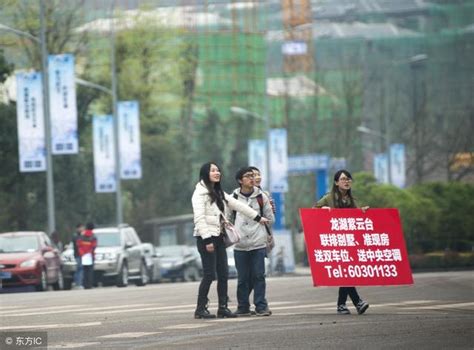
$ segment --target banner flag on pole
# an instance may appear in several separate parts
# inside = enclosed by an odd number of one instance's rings
[[[139,105],[137,101],[119,101],[117,109],[118,113],[119,133],[120,165],[120,177],[123,179],[139,179],[142,177],[141,154],[140,134],[139,111]]]
[[[42,77],[41,73],[37,72],[31,73],[20,73],[16,74],[17,91],[17,124],[19,152],[19,164],[20,172],[29,172],[46,171],[46,150],[44,121],[43,106]]]
[[[71,54],[63,54],[61,55],[51,55],[48,57],[49,77],[50,110],[51,126],[52,154],[78,154],[78,131],[74,65],[74,56]]]
[[[99,193],[116,192],[115,162],[114,143],[113,115],[93,116],[93,141],[94,161],[95,191]]]
[[[390,147],[391,172],[392,184],[401,188],[404,188],[406,184],[405,159],[405,144],[391,144]]]
[[[267,164],[267,149],[266,151],[267,144],[265,140],[258,139],[248,140],[248,164],[255,167],[259,168],[262,178],[261,187],[264,189],[268,188],[268,180],[267,173],[268,175]]]
[[[269,156],[270,160],[270,188],[270,192],[275,192],[282,193],[288,191],[288,162],[287,139],[287,129],[270,129],[268,137],[270,148],[269,146],[270,152]]]
[[[374,154],[374,175],[378,182],[383,183],[389,183],[388,170],[388,158],[386,154],[384,153]]]

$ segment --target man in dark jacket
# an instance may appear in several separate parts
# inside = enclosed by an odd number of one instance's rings
[[[75,288],[82,289],[83,287],[83,269],[77,245],[77,241],[78,239],[81,235],[85,228],[83,224],[81,223],[80,223],[76,225],[76,230],[74,234],[73,235],[71,242],[73,247],[74,255],[76,263],[76,269],[74,275],[74,280]]]

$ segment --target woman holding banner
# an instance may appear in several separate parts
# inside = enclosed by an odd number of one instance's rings
[[[313,207],[316,208],[328,209],[333,208],[359,208],[355,199],[352,195],[351,186],[352,188],[352,175],[346,170],[340,170],[335,173],[331,192],[322,197]],[[368,309],[369,305],[368,303],[361,299],[355,287],[340,287],[337,304],[337,314],[350,314],[350,310],[346,306],[347,297],[349,296],[357,310],[358,314],[362,314]],[[360,208],[365,212],[369,207],[365,206]]]

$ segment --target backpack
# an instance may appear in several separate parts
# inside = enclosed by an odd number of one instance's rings
[[[260,216],[263,217],[264,215],[263,210],[264,204],[263,195],[264,194],[260,193],[256,196],[257,201],[259,205],[260,211]],[[235,223],[236,213],[235,209],[232,213],[231,221],[234,225]],[[270,235],[271,237],[271,233],[267,225],[265,223],[265,228],[269,236]],[[236,199],[238,199],[238,194],[234,192],[232,196]]]

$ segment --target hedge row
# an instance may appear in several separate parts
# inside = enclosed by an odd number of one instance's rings
[[[392,185],[378,184],[373,176],[367,173],[354,174],[354,194],[360,203],[375,208],[398,208],[400,213],[406,242],[409,253],[414,254],[419,254],[436,251],[473,251],[474,243],[474,185],[466,183],[452,182],[438,183],[425,183],[405,189],[400,189]],[[427,260],[434,259],[426,256]]]
[[[410,264],[412,269],[425,269],[448,268],[474,268],[474,253],[470,252],[463,253],[448,251],[444,253],[411,254],[410,253],[409,258]]]

